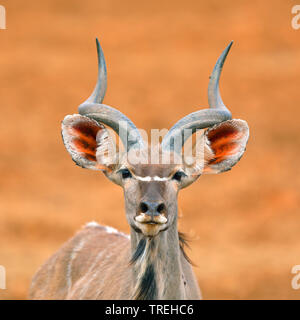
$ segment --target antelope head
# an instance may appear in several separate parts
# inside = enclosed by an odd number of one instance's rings
[[[219,173],[229,170],[239,161],[245,150],[249,134],[248,124],[244,121],[231,118],[231,114],[222,101],[219,90],[219,79],[224,62],[231,47],[232,41],[219,57],[211,75],[208,88],[208,96],[209,108],[197,111],[186,116],[177,122],[164,137],[159,147],[155,149],[159,159],[169,159],[168,164],[161,161],[153,164],[149,159],[153,158],[153,149],[148,147],[133,122],[118,110],[102,103],[105,95],[107,83],[106,67],[103,52],[97,39],[98,63],[98,79],[97,84],[91,96],[79,106],[79,114],[66,116],[62,123],[62,136],[66,147],[76,164],[84,168],[103,171],[107,178],[124,189],[126,214],[127,219],[133,231],[141,234],[145,237],[152,238],[174,226],[177,220],[177,197],[178,191],[194,182],[203,173]],[[192,163],[188,163],[183,157],[182,151],[185,144],[192,135],[197,133],[198,129],[207,129],[200,138],[202,150],[198,159]],[[119,136],[124,146],[124,151],[117,151],[114,141],[109,129],[115,131]]]

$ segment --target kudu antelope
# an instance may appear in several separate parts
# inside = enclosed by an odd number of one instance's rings
[[[62,136],[66,148],[77,165],[85,168],[103,171],[107,178],[124,189],[126,217],[131,230],[128,236],[110,227],[101,226],[96,223],[89,223],[72,238],[39,269],[32,281],[29,297],[33,299],[201,299],[201,294],[189,260],[184,251],[184,240],[177,228],[177,197],[178,191],[194,182],[203,173],[219,173],[229,170],[239,161],[245,150],[249,134],[248,124],[244,121],[231,118],[231,114],[222,101],[219,91],[219,79],[223,64],[232,44],[231,42],[218,59],[210,78],[208,89],[208,100],[210,108],[197,111],[186,116],[177,122],[164,137],[159,148],[159,156],[168,155],[171,160],[169,164],[137,163],[131,160],[143,153],[148,153],[141,135],[131,120],[117,110],[102,103],[106,90],[106,66],[102,50],[97,39],[98,61],[98,82],[92,94],[79,108],[79,114],[69,115],[62,121]],[[203,136],[203,159],[195,165],[180,161],[184,144],[199,129],[205,129]],[[107,150],[113,150],[113,141],[109,132],[109,128],[113,129],[121,138],[125,150],[114,153]],[[127,126],[126,134],[120,134],[122,124]]]

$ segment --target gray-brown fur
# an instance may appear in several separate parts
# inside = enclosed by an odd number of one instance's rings
[[[158,249],[159,239],[156,239],[145,258],[141,263],[148,261],[145,274],[141,277],[141,286],[135,287],[138,282],[134,275],[140,270],[136,270],[136,263],[130,264],[130,240],[122,233],[108,233],[105,227],[99,226],[86,226],[71,239],[39,269],[32,281],[29,297],[31,299],[129,299],[134,298],[138,299],[167,298],[179,298],[177,286],[172,289],[174,293],[169,297],[163,295],[169,292],[167,285],[171,274],[165,278],[160,273],[167,273],[167,265],[170,261],[171,255],[167,252],[160,252]],[[182,268],[182,275],[176,280],[183,283],[182,277],[189,278],[190,270],[181,252],[179,255],[182,266],[176,266]],[[184,298],[198,298],[197,283],[190,283],[194,285],[194,289],[185,293]]]

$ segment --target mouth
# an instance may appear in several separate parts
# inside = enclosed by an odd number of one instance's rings
[[[158,222],[152,221],[147,221],[149,222],[144,222],[144,224],[155,225],[160,224]]]
[[[143,224],[166,224],[168,220],[167,219],[164,214],[160,214],[156,216],[151,216],[147,215],[144,213],[140,213],[139,215],[134,218],[136,222]]]
[[[137,228],[146,236],[150,236],[152,237],[158,234],[158,233],[167,229],[166,227],[167,225],[168,219],[162,214],[155,216],[152,217],[143,213],[140,214],[134,218]]]

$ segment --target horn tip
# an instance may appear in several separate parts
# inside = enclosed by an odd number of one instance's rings
[[[96,42],[97,52],[100,53],[101,51],[101,47],[98,37],[96,37]]]
[[[226,56],[227,54],[231,48],[233,44],[234,41],[232,39],[229,44],[227,46],[224,51],[225,54],[226,52]]]
[[[215,68],[219,68],[222,69],[223,65],[230,50],[232,46],[233,42],[233,40],[230,41],[230,42],[224,50],[221,55],[217,61],[216,66],[215,64]]]
[[[102,48],[99,41],[98,37],[96,37],[97,54],[98,56],[98,64],[100,68],[102,66],[105,65],[104,56]]]

